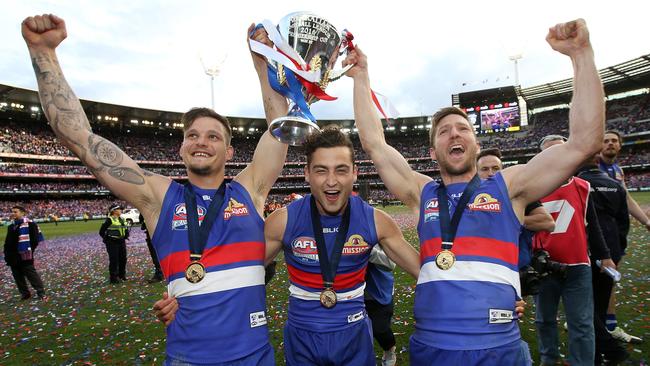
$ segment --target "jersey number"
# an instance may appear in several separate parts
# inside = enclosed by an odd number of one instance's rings
[[[575,213],[575,208],[566,200],[556,200],[554,201],[544,202],[543,205],[546,210],[551,214],[560,212],[559,213],[556,219],[555,229],[551,234],[561,233],[565,233],[568,228],[574,213]]]

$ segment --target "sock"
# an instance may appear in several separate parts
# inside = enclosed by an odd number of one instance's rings
[[[607,314],[606,317],[606,327],[609,331],[613,331],[617,326],[617,322],[616,315],[614,314]]]

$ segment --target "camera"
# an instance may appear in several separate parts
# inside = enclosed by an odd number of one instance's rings
[[[541,280],[550,274],[554,274],[562,278],[566,276],[568,265],[552,260],[548,251],[541,249],[537,249],[533,251],[530,264],[524,267],[519,271],[522,294],[522,296],[533,295],[538,293]]]

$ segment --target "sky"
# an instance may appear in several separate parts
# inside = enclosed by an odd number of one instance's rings
[[[285,15],[295,11],[310,11],[328,20],[340,30],[347,29],[354,34],[356,43],[368,56],[372,88],[389,98],[403,117],[425,115],[451,104],[451,94],[514,84],[515,66],[508,56],[522,54],[518,66],[520,85],[528,87],[572,77],[571,59],[552,50],[545,41],[549,26],[580,17],[587,21],[598,68],[608,67],[650,53],[647,15],[650,11],[650,1],[553,0],[537,1],[477,1],[461,0],[442,2],[409,0],[364,2],[335,0],[315,2],[250,0],[246,1],[62,0],[0,0],[0,83],[35,90],[36,83],[26,47],[20,32],[20,23],[27,16],[52,12],[67,21],[68,37],[56,50],[67,80],[80,98],[114,104],[179,112],[198,106],[211,106],[211,80],[204,72],[203,66],[219,65],[220,73],[214,80],[215,110],[228,116],[263,117],[261,95],[246,41],[248,25],[268,19],[275,24]],[[314,103],[311,109],[317,119],[352,119],[352,79],[345,77],[328,85],[327,93],[339,99]]]

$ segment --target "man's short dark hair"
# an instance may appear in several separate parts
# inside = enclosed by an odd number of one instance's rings
[[[11,210],[16,209],[22,212],[22,213],[26,213],[27,212],[25,208],[25,207],[17,205],[13,206],[12,206]]]
[[[481,159],[482,157],[487,156],[494,156],[501,160],[502,159],[502,155],[499,148],[488,148],[490,149],[485,149],[481,150],[477,156],[477,161]]]
[[[319,132],[314,133],[308,136],[303,144],[303,148],[305,152],[307,160],[307,165],[309,168],[312,156],[318,148],[323,148],[346,147],[349,149],[352,163],[354,164],[354,148],[352,143],[348,136],[340,130],[340,128],[336,125],[327,125]]]
[[[617,136],[620,144],[624,143],[623,142],[623,138],[622,135],[619,131],[611,129],[605,131],[604,134],[613,134]]]
[[[435,137],[437,126],[441,119],[449,115],[458,115],[462,117],[467,120],[471,127],[467,113],[461,109],[457,107],[446,107],[442,108],[435,113],[432,117],[432,122],[430,132],[430,147],[434,147],[435,143]]]
[[[183,131],[187,131],[192,125],[195,120],[202,117],[206,117],[213,118],[219,121],[224,127],[227,133],[226,141],[229,146],[232,135],[232,130],[229,121],[226,117],[219,114],[213,110],[209,108],[200,107],[196,107],[191,109],[185,113],[181,117],[181,122],[183,125]]]

